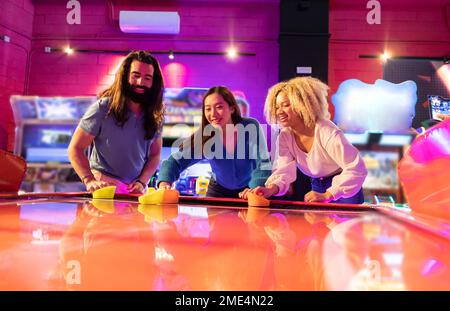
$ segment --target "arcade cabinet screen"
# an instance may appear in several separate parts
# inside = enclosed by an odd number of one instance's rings
[[[368,171],[368,174],[363,185],[363,188],[368,189],[397,189],[399,185],[397,172],[397,168],[400,156],[398,152],[382,151],[374,151],[364,150],[360,152]]]
[[[385,134],[381,136],[379,143],[379,145],[383,146],[402,147],[400,146],[410,145],[414,137],[411,135],[405,135]]]
[[[434,95],[429,95],[428,97],[430,113],[432,119],[438,120],[442,120],[441,118],[436,115],[439,114],[450,115],[450,98],[444,98],[440,96]]]
[[[46,120],[79,120],[84,114],[87,109],[97,98],[93,96],[85,97],[49,97],[27,96],[11,96],[11,104],[15,112],[15,116],[17,120],[31,119]]]
[[[46,124],[25,124],[23,129],[22,148],[22,156],[30,163],[46,163],[50,162],[61,163],[69,163],[67,148],[69,144],[77,125],[75,124],[52,125]]]
[[[166,109],[165,124],[176,123],[190,123],[201,124],[202,111],[201,109],[203,98],[208,89],[206,88],[196,88],[189,87],[185,88],[166,88],[164,94],[163,98]],[[232,91],[240,108],[242,116],[249,116],[249,105],[243,92],[239,91]]]

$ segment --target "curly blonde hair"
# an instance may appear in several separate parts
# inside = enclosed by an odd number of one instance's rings
[[[328,108],[327,96],[328,92],[328,86],[316,78],[308,77],[297,77],[290,80],[278,83],[270,88],[265,102],[264,113],[267,121],[272,124],[276,123],[276,97],[281,93],[286,95],[295,113],[297,113],[302,119],[306,127],[312,128],[319,119],[329,119],[330,115]]]

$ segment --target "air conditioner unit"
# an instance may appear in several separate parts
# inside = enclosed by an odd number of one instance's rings
[[[176,12],[147,11],[120,11],[119,18],[119,25],[122,32],[129,33],[154,34],[179,34],[180,30],[180,15]]]

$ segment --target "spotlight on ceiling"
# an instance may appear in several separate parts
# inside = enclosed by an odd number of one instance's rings
[[[233,47],[232,47],[228,49],[227,52],[227,57],[231,59],[235,59],[236,58],[238,54],[237,50]]]

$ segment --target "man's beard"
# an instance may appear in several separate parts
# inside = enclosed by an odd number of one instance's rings
[[[128,82],[125,89],[125,95],[132,101],[136,103],[138,103],[145,106],[149,105],[150,97],[150,88],[144,86],[140,86],[130,85]],[[137,94],[136,89],[143,89],[145,93],[138,93]]]

